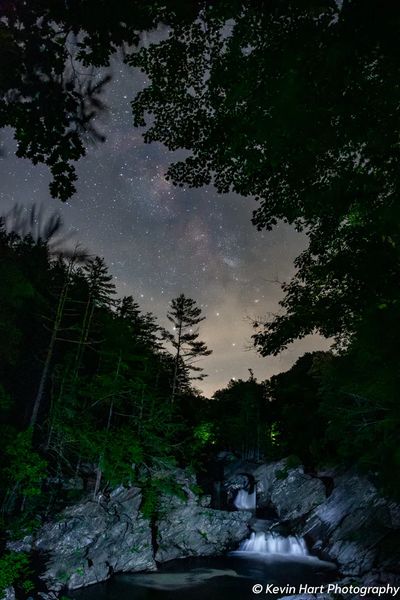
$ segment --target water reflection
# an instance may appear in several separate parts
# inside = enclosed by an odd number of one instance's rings
[[[226,600],[246,600],[254,597],[251,588],[254,583],[281,585],[297,585],[306,583],[316,585],[325,584],[335,579],[336,573],[333,565],[306,557],[260,556],[255,559],[241,555],[221,558],[209,558],[187,559],[172,561],[155,573],[146,573],[119,575],[106,582],[67,595],[75,600],[185,600]],[[274,598],[269,593],[268,598]]]

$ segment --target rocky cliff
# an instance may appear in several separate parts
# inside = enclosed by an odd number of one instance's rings
[[[232,497],[250,481],[256,489],[258,514],[266,512],[271,518],[261,520],[252,512],[217,510],[210,507],[210,497],[197,495],[194,491],[195,478],[182,470],[176,470],[175,477],[183,491],[183,496],[161,495],[157,513],[150,523],[141,512],[142,497],[140,489],[119,487],[107,498],[96,500],[86,499],[66,509],[55,519],[43,525],[35,536],[9,545],[14,550],[31,550],[40,554],[46,566],[40,576],[48,591],[41,598],[55,598],[62,590],[75,589],[106,580],[115,573],[157,570],[157,565],[170,560],[195,556],[219,556],[234,548],[249,535],[249,529],[256,531],[275,531],[304,537],[311,553],[337,564],[342,581],[354,581],[367,585],[398,582],[400,578],[400,506],[382,496],[371,480],[357,473],[333,471],[307,474],[301,466],[292,467],[284,460],[266,464],[254,464],[237,461],[226,465],[226,486]],[[10,589],[7,599],[13,597]]]

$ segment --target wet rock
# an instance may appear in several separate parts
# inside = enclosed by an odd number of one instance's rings
[[[174,559],[193,556],[216,556],[236,547],[249,533],[248,524],[252,517],[252,513],[245,511],[231,512],[207,508],[202,505],[202,500],[190,491],[190,481],[185,481],[183,487],[185,498],[171,497],[164,496],[162,500],[162,512],[157,523],[157,541],[158,549],[155,557],[157,562],[164,562]]]
[[[42,527],[35,541],[35,549],[49,554],[49,558],[43,578],[50,590],[60,590],[64,586],[71,590],[106,580],[112,573],[131,571],[153,570],[156,568],[154,563],[149,522],[139,511],[141,500],[141,492],[136,488],[125,489],[120,487],[112,496],[108,502],[99,502],[85,501],[66,509],[57,521],[49,523]]]
[[[266,519],[261,519],[255,518],[253,517],[250,522],[249,525],[251,531],[258,532],[268,533],[272,530],[276,529],[278,524],[274,521]]]
[[[275,509],[281,525],[289,527],[290,532],[306,537],[311,549],[325,560],[333,560],[338,564],[342,575],[355,577],[359,576],[363,579],[373,572],[383,581],[400,579],[400,551],[398,543],[400,536],[400,505],[381,496],[372,482],[366,477],[352,471],[344,472],[337,469],[319,473],[314,477],[304,473],[302,467],[288,468],[286,459],[276,462],[258,466],[252,472],[256,480],[257,500],[258,510],[270,507]],[[327,480],[330,486],[327,491]]]
[[[305,474],[302,468],[298,467],[290,470],[285,478],[275,480],[274,486],[271,493],[271,502],[275,509],[280,519],[284,521],[291,521],[303,517],[309,513],[317,506],[323,503],[326,499],[325,487],[319,479]]]
[[[195,556],[218,556],[230,549],[236,548],[239,543],[248,536],[249,532],[247,524],[251,518],[251,513],[243,511],[232,512],[209,509],[194,505],[189,503],[187,506],[174,509],[167,517],[159,522],[157,536],[158,548],[155,559],[159,562],[164,562],[174,559]]]
[[[284,472],[286,461],[282,460],[276,462],[260,465],[252,472],[256,482],[257,503],[257,507],[262,508],[267,507],[271,502],[271,495],[276,483],[278,480],[279,473]]]
[[[252,472],[256,480],[257,502],[258,508],[272,505],[281,521],[291,521],[307,515],[314,508],[326,500],[325,486],[321,480],[304,473],[303,467],[288,468],[285,459],[268,465],[262,465]]]
[[[397,518],[397,506],[380,495],[375,487],[367,478],[355,473],[350,472],[339,475],[335,480],[335,484],[332,494],[310,514],[299,532],[314,541],[313,549],[322,550],[338,563],[342,574],[355,576],[366,575],[379,563],[383,567],[389,569],[400,563],[400,557],[398,546],[400,535]]]
[[[210,497],[197,495],[195,476],[181,469],[176,469],[173,474],[174,480],[180,487],[181,493],[177,495],[163,494],[160,500],[159,520],[151,526],[150,520],[143,517],[140,508],[142,497],[139,489],[120,486],[111,492],[109,498],[100,497],[96,502],[85,500],[67,509],[55,520],[42,526],[33,543],[34,550],[41,552],[46,561],[46,568],[42,577],[49,591],[60,592],[64,587],[72,590],[106,580],[115,573],[157,570],[153,552],[157,549],[156,560],[161,562],[186,556],[204,556],[217,555],[237,546],[249,533],[247,525],[252,515],[244,511],[232,512],[221,511],[208,508]],[[158,543],[153,547],[155,534]],[[157,473],[157,478],[163,477],[163,473]]]

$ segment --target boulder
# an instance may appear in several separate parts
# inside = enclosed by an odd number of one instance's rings
[[[107,502],[84,501],[65,510],[56,521],[44,525],[39,532],[34,544],[35,549],[49,554],[49,558],[42,578],[50,590],[59,590],[65,586],[69,589],[79,588],[108,579],[112,573],[132,571],[154,570],[156,566],[154,560],[149,522],[139,511],[141,496],[140,490],[136,488],[126,489],[120,486]]]
[[[271,502],[271,494],[277,480],[277,474],[284,472],[286,461],[282,460],[276,462],[264,464],[257,467],[252,473],[255,479],[256,483],[257,503],[257,507],[262,508],[267,507]]]
[[[272,463],[260,465],[252,473],[256,479],[257,501],[257,508],[274,508],[282,525],[289,527],[290,532],[306,537],[312,550],[326,560],[334,560],[338,565],[342,575],[363,578],[374,572],[376,580],[398,579],[400,575],[400,552],[398,544],[400,537],[400,506],[380,495],[374,485],[368,478],[353,471],[341,472],[337,469],[331,471],[318,473],[317,477],[306,474],[302,467],[288,468],[286,459]],[[330,484],[328,498],[323,480],[329,480]]]
[[[241,541],[249,535],[248,523],[252,516],[250,512],[244,511],[231,512],[209,509],[190,503],[173,510],[166,517],[158,522],[157,539],[158,549],[155,557],[157,562],[164,562],[174,559],[195,556],[218,556],[231,549],[236,548]]]
[[[320,479],[304,473],[303,467],[299,467],[288,469],[284,460],[266,465],[260,465],[253,473],[256,480],[257,500],[257,507],[272,505],[281,521],[293,521],[308,514],[317,506],[326,501],[325,487]]]
[[[156,561],[162,562],[181,557],[220,555],[227,550],[236,547],[249,533],[247,525],[252,517],[251,513],[243,511],[233,512],[220,511],[209,508],[210,496],[196,494],[196,476],[178,468],[172,475],[182,491],[179,495],[165,493],[161,495],[157,522],[152,524],[142,514],[139,509],[142,501],[141,491],[137,488],[125,488],[121,486],[112,492],[108,499],[102,498],[98,501],[85,500],[64,510],[58,518],[42,526],[32,543],[33,549],[43,554],[46,562],[45,571],[41,576],[49,591],[57,592],[65,588],[72,590],[106,580],[114,573],[156,570]],[[157,477],[164,476],[160,472]]]
[[[374,485],[365,477],[353,472],[340,474],[335,480],[335,484],[332,494],[310,514],[298,532],[306,536],[314,543],[313,548],[326,553],[339,564],[340,571],[345,575],[358,576],[370,573],[377,562],[389,569],[393,568],[400,563],[398,545],[390,540],[400,539],[397,505],[388,501],[380,495]]]
[[[301,467],[290,470],[285,478],[276,480],[271,495],[271,503],[274,507],[280,519],[284,521],[292,521],[304,516],[311,512],[314,508],[323,503],[326,499],[325,488],[322,482],[317,478],[306,475]]]
[[[252,517],[252,513],[245,511],[231,512],[211,509],[204,506],[205,501],[194,494],[190,489],[192,483],[188,477],[180,480],[186,497],[182,498],[175,496],[163,496],[161,504],[162,508],[157,524],[157,551],[155,557],[156,561],[162,563],[173,559],[196,556],[216,556],[236,547],[245,538],[249,535],[248,524]]]

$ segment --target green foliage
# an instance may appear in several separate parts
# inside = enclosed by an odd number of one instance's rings
[[[12,400],[10,394],[7,393],[3,386],[3,385],[0,384],[0,414],[4,413],[3,414],[8,412],[12,406]]]
[[[116,10],[110,12],[108,4],[87,0],[83,8],[80,2],[68,6],[52,1],[2,6],[3,19],[0,25],[0,54],[7,68],[1,68],[0,87],[0,127],[11,126],[14,130],[18,145],[17,156],[30,159],[34,164],[42,163],[48,166],[52,175],[50,189],[51,195],[65,201],[75,192],[76,171],[74,163],[86,154],[88,142],[103,142],[105,137],[95,127],[95,118],[107,110],[104,100],[104,91],[111,78],[105,71],[117,49],[123,47],[127,57],[135,51],[141,39],[139,31],[154,30],[159,23],[166,24],[195,17],[199,3],[183,4],[177,0],[168,0],[162,3],[134,1],[128,4],[119,4]],[[70,43],[77,31],[81,32],[78,44]]]
[[[12,518],[7,516],[6,520],[0,522],[0,530],[7,531],[11,539],[18,540],[25,536],[35,533],[42,523],[41,517],[37,512],[43,508],[41,501],[36,504],[32,503],[33,505],[29,506],[29,510],[25,509],[24,512],[18,514],[14,514]]]
[[[132,431],[129,427],[125,427],[113,432],[105,438],[106,447],[101,462],[101,467],[104,473],[105,478],[112,485],[116,485],[120,483],[133,483],[135,478],[134,473],[135,466],[143,460],[143,451]]]
[[[216,443],[216,437],[214,429],[215,429],[215,424],[210,422],[203,422],[196,426],[193,433],[194,439],[198,441],[202,446]]]
[[[271,418],[271,411],[266,399],[265,385],[257,382],[251,373],[248,380],[232,380],[227,387],[216,392],[213,399],[207,403],[207,420],[215,423],[214,428],[216,440],[211,440],[220,448],[236,451],[249,458],[257,458],[265,454],[273,457],[273,430],[274,424]]]
[[[272,229],[281,219],[308,233],[309,246],[295,261],[296,275],[282,287],[285,293],[280,314],[262,322],[254,340],[263,355],[277,354],[294,340],[316,331],[346,341],[354,334],[359,317],[372,306],[398,300],[399,260],[399,179],[397,170],[399,125],[397,117],[400,90],[391,85],[400,75],[400,61],[397,49],[400,7],[392,3],[388,11],[381,11],[373,0],[354,0],[340,4],[334,2],[309,0],[301,3],[285,2],[259,5],[251,2],[209,4],[203,8],[202,22],[177,23],[167,40],[142,48],[128,60],[146,72],[150,84],[138,94],[132,105],[137,126],[148,126],[144,140],[162,142],[173,151],[180,146],[188,151],[188,157],[170,166],[169,175],[177,185],[198,186],[214,183],[219,192],[234,191],[245,196],[256,196],[259,203],[252,220],[259,229]]]
[[[117,47],[126,46],[125,62],[143,69],[150,83],[132,101],[135,124],[146,127],[145,140],[162,142],[171,149],[185,148],[189,155],[168,170],[175,184],[194,186],[214,183],[218,190],[256,197],[259,203],[252,220],[259,229],[272,229],[281,219],[308,234],[308,247],[296,258],[294,278],[283,284],[282,312],[256,325],[255,343],[262,355],[278,354],[295,340],[316,332],[336,340],[336,353],[305,354],[290,370],[262,385],[253,380],[232,382],[200,410],[189,380],[204,376],[194,361],[211,353],[199,340],[197,327],[203,318],[194,300],[181,295],[173,300],[168,316],[175,330],[163,334],[173,347],[173,356],[161,346],[162,331],[151,314],[142,314],[132,297],[114,301],[114,285],[102,258],[94,257],[81,266],[52,258],[48,237],[0,229],[0,410],[3,421],[5,464],[1,471],[3,510],[16,512],[26,500],[38,498],[47,472],[70,475],[82,461],[95,462],[107,484],[134,481],[143,465],[152,474],[167,456],[177,460],[218,447],[229,448],[251,458],[293,455],[310,467],[325,461],[355,464],[378,475],[385,490],[400,495],[396,473],[399,467],[399,347],[396,333],[400,330],[400,232],[398,152],[400,96],[398,38],[400,7],[396,2],[382,10],[374,0],[282,2],[167,2],[151,6],[139,1],[110,13],[105,4],[88,1],[83,12],[76,3],[66,8],[59,3],[8,3],[0,27],[0,55],[8,62],[0,81],[0,126],[14,127],[19,156],[48,165],[52,173],[51,194],[64,200],[73,193],[76,176],[73,163],[85,154],[84,135],[100,140],[92,120],[106,108],[100,98],[109,78],[96,79],[65,68],[72,63],[105,68]],[[145,514],[159,510],[158,499],[166,481],[149,476],[143,480]],[[152,29],[159,21],[170,26],[168,39],[138,48],[140,29]],[[71,57],[68,39],[79,30],[81,40]],[[21,417],[34,414],[35,438]],[[167,401],[179,396],[173,411]],[[62,308],[54,318],[54,305]],[[290,457],[287,468],[298,461]]]
[[[319,369],[325,364],[332,360],[332,355],[328,353],[316,352],[306,354],[300,358],[290,370],[272,377],[266,384],[266,391],[271,418],[274,424],[274,435],[273,439],[275,451],[283,458],[289,456],[289,460],[294,462],[293,466],[296,466],[296,458],[291,459],[290,455],[297,457],[307,465],[313,465],[327,457],[326,436],[327,419],[320,411],[321,398],[319,393],[320,383]]]
[[[174,369],[173,386],[171,400],[173,402],[178,392],[182,393],[189,385],[190,380],[202,380],[206,376],[203,372],[203,369],[196,364],[201,357],[209,356],[212,352],[203,341],[199,341],[199,329],[198,325],[206,318],[201,315],[201,310],[196,304],[195,300],[185,297],[183,293],[179,297],[173,299],[171,303],[171,308],[167,315],[168,320],[172,323],[172,332],[164,330],[164,338],[170,342],[175,353],[174,362]]]
[[[5,447],[6,466],[3,471],[3,476],[10,486],[16,486],[20,494],[26,497],[37,496],[41,494],[41,487],[43,480],[47,473],[46,469],[47,463],[38,453],[34,451],[32,444],[32,429],[27,430],[16,433],[14,439]]]
[[[181,486],[173,479],[173,475],[166,473],[142,479],[141,482],[143,493],[143,499],[141,507],[141,511],[145,517],[151,519],[162,511],[162,495],[171,496],[175,496],[181,500],[186,500],[186,496]]]
[[[200,486],[196,484],[191,484],[189,487],[193,494],[200,495],[204,493],[204,491],[201,486]]]
[[[193,410],[202,398],[186,382],[185,391],[174,406],[170,402],[175,365],[174,357],[162,346],[162,330],[151,313],[143,313],[131,297],[114,300],[114,285],[103,260],[97,257],[87,261],[76,254],[53,257],[48,243],[41,238],[9,232],[0,226],[1,269],[5,256],[9,273],[16,271],[22,276],[8,278],[10,296],[19,296],[19,281],[26,281],[34,292],[34,311],[27,310],[25,295],[21,294],[21,311],[18,302],[0,304],[0,329],[13,319],[21,337],[13,361],[0,361],[0,410],[3,424],[1,428],[5,461],[0,471],[2,508],[5,516],[1,529],[12,535],[23,535],[36,526],[35,516],[60,509],[67,502],[78,498],[81,490],[63,490],[62,480],[77,475],[86,479],[97,472],[96,492],[122,483],[140,485],[144,490],[144,513],[154,514],[160,493],[181,493],[172,481],[152,474],[167,471],[184,461],[186,449],[206,444],[211,432],[205,427],[194,434]],[[25,429],[24,420],[32,415],[37,407],[33,428]]]
[[[400,486],[397,478],[392,475],[400,468],[400,454],[398,448],[398,433],[400,426],[400,413],[398,399],[398,391],[400,383],[400,374],[398,368],[398,346],[397,333],[400,322],[398,308],[387,311],[377,311],[372,322],[368,320],[360,324],[357,336],[348,349],[339,354],[336,359],[324,365],[321,374],[321,399],[320,414],[327,423],[326,436],[330,451],[331,460],[339,460],[347,464],[357,464],[360,468],[377,474],[384,491],[400,498]]]
[[[0,595],[7,587],[11,586],[15,583],[21,584],[26,593],[33,589],[33,585],[29,577],[31,573],[29,556],[27,554],[18,552],[7,552],[0,557]]]

